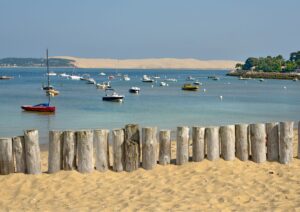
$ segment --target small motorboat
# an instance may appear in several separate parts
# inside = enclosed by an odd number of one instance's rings
[[[131,87],[129,90],[130,93],[133,93],[138,94],[140,92],[140,88],[138,87]]]
[[[96,81],[92,78],[88,78],[86,81],[87,84],[96,84]]]
[[[15,77],[9,76],[0,76],[0,80],[9,80],[14,78]]]
[[[292,80],[294,81],[298,81],[298,78],[296,77]]]
[[[182,87],[182,90],[193,91],[195,91],[199,89],[199,86],[188,83],[186,85],[185,83]]]
[[[161,83],[160,81],[160,86],[164,86],[162,87],[167,86],[169,85],[167,83],[162,81]]]
[[[211,79],[216,81],[220,80],[220,78],[216,76],[212,77]]]
[[[54,76],[58,75],[54,72],[45,73],[49,76]]]
[[[147,75],[143,75],[142,82],[144,82],[151,83],[155,81],[148,76]]]
[[[71,76],[65,73],[62,73],[58,75],[61,77],[68,77]]]
[[[116,93],[114,89],[109,88],[105,90],[105,94],[106,93],[104,97],[102,97],[102,100],[105,101],[117,102],[121,102],[123,101],[125,96],[124,95],[120,95],[117,93]]]
[[[197,85],[202,85],[202,83],[198,81],[196,81],[192,84]]]
[[[46,95],[55,96],[59,95],[60,92],[57,90],[53,89],[50,89],[46,90]]]
[[[32,105],[25,105],[21,106],[22,109],[26,111],[39,112],[55,112],[56,108],[55,106],[50,106],[49,103],[40,103],[42,104]]]
[[[123,78],[124,81],[130,81],[130,79],[128,75],[124,75]]]
[[[110,82],[104,82],[101,84],[102,83],[97,83],[96,86],[96,88],[100,89],[104,89],[111,88]]]
[[[80,76],[76,75],[72,75],[68,76],[68,79],[75,80],[79,80],[82,78]]]
[[[43,84],[42,89],[48,91],[46,90],[51,90],[55,88],[51,85],[47,86],[45,86]]]
[[[186,78],[186,81],[194,81],[196,79],[191,76],[190,76]]]
[[[107,75],[103,72],[102,72],[98,75],[103,76]]]
[[[260,82],[264,82],[264,79],[262,78],[259,79]]]

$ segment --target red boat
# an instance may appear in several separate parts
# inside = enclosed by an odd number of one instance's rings
[[[49,106],[49,104],[45,103],[41,103],[43,104],[33,105],[25,105],[21,106],[22,109],[26,111],[41,112],[55,112],[56,107],[54,106]]]

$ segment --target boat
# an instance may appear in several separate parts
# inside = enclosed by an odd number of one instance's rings
[[[103,72],[102,72],[98,75],[103,76],[107,75]]]
[[[46,90],[46,95],[55,96],[59,95],[60,92],[58,90],[52,89],[48,89],[50,90]]]
[[[115,77],[112,75],[111,74],[108,78],[109,80],[113,80]]]
[[[58,75],[54,72],[50,72],[46,74],[49,76],[54,76]]]
[[[198,81],[196,81],[192,84],[197,85],[202,85],[202,83]]]
[[[260,82],[264,82],[264,79],[262,78],[259,79]]]
[[[296,77],[292,80],[294,81],[298,81],[298,78]]]
[[[138,87],[131,87],[129,90],[130,93],[135,93],[136,94],[140,92],[140,88]]]
[[[80,80],[84,81],[88,81],[90,79],[90,75],[88,74],[83,74],[80,78]]]
[[[110,83],[111,82],[104,82],[102,83],[98,83],[96,84],[96,88],[100,89],[104,89],[111,88]]]
[[[155,81],[146,75],[143,75],[142,82],[146,82],[151,83]]]
[[[76,75],[70,75],[68,78],[72,80],[80,80],[82,78],[80,76]]]
[[[156,79],[160,79],[160,76],[155,76],[152,78]]]
[[[177,79],[173,78],[169,78],[164,81],[173,82],[177,82]]]
[[[211,79],[216,81],[221,79],[220,78],[216,76]]]
[[[9,76],[0,76],[0,80],[9,80],[14,78],[15,77]]]
[[[105,101],[120,102],[122,102],[124,100],[124,96],[122,95],[118,95],[120,94],[116,93],[114,89],[109,88],[105,90],[105,94],[106,93],[104,97],[102,97],[102,100]]]
[[[194,81],[196,79],[191,76],[190,76],[186,78],[186,81]]]
[[[124,75],[123,78],[124,81],[130,81],[130,79],[128,75]]]
[[[46,90],[51,90],[55,88],[51,85],[47,86],[45,86],[43,84],[42,89],[48,91]]]
[[[22,105],[21,107],[24,111],[39,112],[48,112],[52,113],[55,112],[56,108],[55,106],[50,106],[51,96],[52,95],[48,95],[48,103],[42,103],[34,105]],[[47,73],[49,73],[49,68],[48,55],[48,48],[46,51],[46,55],[47,59],[46,61],[47,65]],[[49,74],[48,75],[48,84],[47,86],[49,89],[50,85]],[[48,90],[46,92],[50,91],[52,90]]]
[[[160,81],[160,86],[168,86],[168,84],[167,83],[162,81],[161,83]]]
[[[182,86],[182,90],[193,91],[195,91],[199,89],[199,86],[188,83],[187,83]]]
[[[71,76],[65,73],[62,73],[58,75],[61,77],[68,77]]]
[[[96,84],[96,81],[92,78],[88,78],[86,81],[87,84]]]

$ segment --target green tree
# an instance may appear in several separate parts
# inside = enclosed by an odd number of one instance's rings
[[[292,61],[287,61],[285,66],[285,70],[286,72],[290,72],[295,71],[295,70],[297,67],[297,66],[296,62]]]
[[[258,65],[258,59],[253,57],[251,57],[246,60],[244,65],[243,66],[243,70],[250,70],[254,67]]]

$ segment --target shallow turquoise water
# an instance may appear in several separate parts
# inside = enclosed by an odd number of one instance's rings
[[[42,82],[46,83],[45,68],[7,69],[1,68],[0,75],[13,75],[16,79],[7,81],[0,80],[0,94],[1,98],[0,109],[0,136],[12,136],[22,134],[23,129],[37,128],[40,132],[41,142],[47,142],[47,130],[54,129],[120,128],[129,123],[137,123],[143,126],[157,126],[161,128],[174,129],[178,126],[183,125],[191,126],[196,125],[221,125],[239,123],[249,123],[291,120],[300,121],[300,81],[268,80],[261,82],[254,80],[243,81],[233,77],[225,77],[226,71],[167,70],[119,70],[77,69],[76,74],[88,73],[99,82],[106,80],[108,75],[120,73],[129,75],[132,81],[124,81],[119,78],[112,80],[112,86],[121,94],[125,94],[125,101],[121,103],[102,102],[104,91],[96,89],[94,85],[88,85],[81,81],[73,81],[57,76],[51,77],[51,83],[60,91],[60,95],[52,99],[52,104],[58,108],[54,115],[41,115],[34,113],[23,112],[19,107],[24,104],[35,104],[48,101],[41,88]],[[193,76],[203,83],[199,92],[192,92],[182,91],[181,87],[188,76]],[[151,84],[140,82],[143,74],[161,77],[152,89]],[[159,82],[165,78],[178,78],[178,82],[168,82],[169,87],[160,87]],[[130,94],[127,90],[132,86],[139,86],[142,92],[138,95]],[[60,68],[52,70],[58,73],[66,72],[71,74],[73,70]],[[222,78],[218,81],[214,81],[206,77],[212,75],[217,75]],[[108,74],[104,77],[98,75],[102,71]],[[223,95],[223,101],[218,97]],[[205,87],[206,92],[202,92]]]

